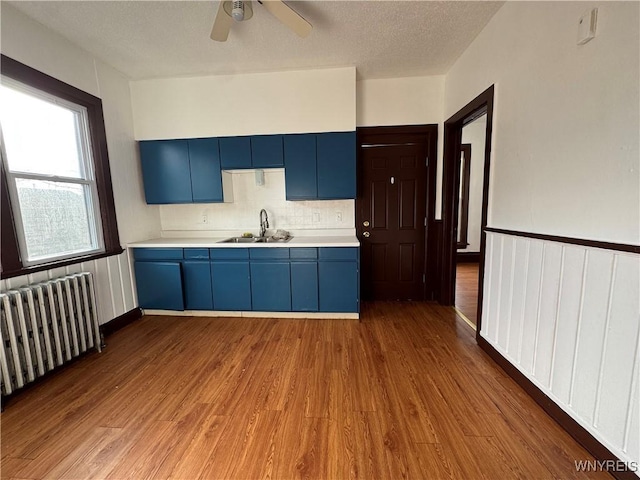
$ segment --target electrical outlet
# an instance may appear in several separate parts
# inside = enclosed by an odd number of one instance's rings
[[[205,214],[203,214],[201,219],[203,224],[207,224],[208,222],[208,216]]]
[[[312,214],[312,218],[314,223],[318,223],[320,220],[320,216],[318,212]]]
[[[338,222],[342,222],[342,212],[338,211],[337,213],[336,211],[336,221]]]

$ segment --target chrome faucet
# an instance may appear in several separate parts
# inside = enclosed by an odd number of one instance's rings
[[[266,229],[269,228],[268,217],[267,213],[265,209],[260,210],[260,237],[264,237],[266,233]]]

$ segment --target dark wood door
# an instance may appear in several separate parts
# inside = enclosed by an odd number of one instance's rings
[[[357,229],[361,244],[361,287],[364,299],[410,300],[423,300],[425,295],[424,281],[425,257],[427,170],[427,143],[410,144],[370,146],[360,146],[361,190],[357,205]]]

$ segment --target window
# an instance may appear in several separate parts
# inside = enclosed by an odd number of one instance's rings
[[[101,103],[99,99],[3,56],[2,61],[2,81],[0,85],[0,153],[2,157],[2,278],[122,252],[118,239],[103,124]]]

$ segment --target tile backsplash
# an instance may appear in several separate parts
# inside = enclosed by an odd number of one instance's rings
[[[259,233],[259,212],[263,207],[267,212],[269,217],[270,231],[277,229],[294,230],[337,229],[355,229],[355,200],[286,201],[284,169],[264,169],[265,182],[262,186],[256,185],[255,170],[240,170],[232,172],[233,194],[233,202],[222,204],[202,204],[164,205],[160,206],[161,223],[163,232],[180,231],[214,232],[219,230]]]

